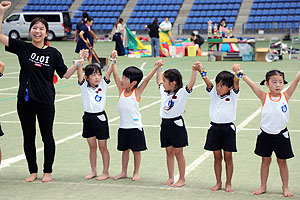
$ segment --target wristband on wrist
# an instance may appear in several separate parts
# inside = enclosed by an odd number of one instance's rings
[[[235,72],[235,76],[237,79],[241,79],[247,74],[243,73],[242,69],[240,72],[239,70],[236,74]]]
[[[202,78],[207,78],[207,73],[209,73],[205,70],[204,70],[200,73]]]
[[[118,60],[116,58],[112,59],[114,58],[109,57],[109,59],[111,62],[111,64],[116,64],[116,60]]]
[[[156,70],[158,71],[162,71],[162,68],[160,67]]]

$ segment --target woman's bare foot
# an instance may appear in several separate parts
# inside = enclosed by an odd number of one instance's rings
[[[165,185],[170,186],[174,183],[174,179],[173,178],[169,178],[164,184]]]
[[[217,183],[214,187],[210,188],[210,190],[215,191],[221,190],[222,184],[221,183]]]
[[[289,188],[283,188],[283,193],[284,197],[290,197],[294,196],[293,193],[292,194],[289,190]]]
[[[123,178],[127,178],[127,173],[125,173],[121,172],[120,174],[112,178],[115,180],[122,179]]]
[[[225,187],[225,191],[228,192],[234,192],[234,191],[231,184],[226,184]]]
[[[254,191],[253,192],[254,195],[260,195],[265,193],[266,191],[266,187],[260,187],[260,188]]]
[[[31,173],[33,174],[29,174],[31,175],[25,179],[25,182],[34,182],[37,178],[37,173]]]
[[[185,180],[179,180],[173,185],[171,186],[173,187],[181,187],[185,185]]]
[[[51,173],[44,173],[44,175],[42,179],[42,182],[51,182],[52,181],[52,177]]]
[[[140,176],[139,173],[137,173],[133,175],[132,181],[139,181],[140,180]]]
[[[97,173],[95,172],[91,172],[90,174],[85,177],[85,179],[89,179],[88,180],[92,179],[97,176]]]
[[[96,180],[101,180],[99,181],[104,180],[105,180],[109,178],[109,174],[104,174],[103,172],[103,174],[97,177]]]

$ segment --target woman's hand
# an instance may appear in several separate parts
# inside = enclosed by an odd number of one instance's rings
[[[11,5],[11,2],[7,1],[2,1],[4,2],[1,2],[0,6],[0,10],[5,12]]]

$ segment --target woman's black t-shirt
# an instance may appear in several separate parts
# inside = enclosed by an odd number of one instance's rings
[[[149,34],[150,38],[155,37],[155,38],[159,38],[159,26],[156,24],[150,23],[152,24],[150,24],[146,26],[150,29]]]
[[[24,98],[26,94],[26,89],[28,89],[29,97],[30,98],[41,103],[53,104],[55,99],[55,89],[53,83],[54,70],[62,79],[68,68],[64,63],[61,53],[56,49],[52,47],[48,47],[45,49],[40,49],[36,47],[31,43],[29,43],[19,40],[9,38],[9,47],[5,47],[6,51],[16,54],[18,57],[19,63],[21,68],[19,76],[19,84],[18,98]]]

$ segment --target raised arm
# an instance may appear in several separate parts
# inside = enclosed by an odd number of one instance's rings
[[[294,92],[299,82],[300,78],[300,71],[299,71],[294,79],[291,83],[289,87],[286,91],[287,96],[287,100],[291,99],[290,98]]]
[[[79,54],[79,59],[75,62],[74,62],[72,66],[68,68],[67,72],[64,74],[64,78],[68,79],[77,69],[78,67],[78,63],[83,62],[83,60],[87,58],[88,56],[88,50],[81,50]]]
[[[80,62],[75,62],[75,63],[77,66],[77,71],[78,83],[82,83],[84,75],[83,77],[83,61]]]
[[[112,63],[112,70],[115,82],[119,91],[119,95],[121,93],[122,89],[121,81],[118,74],[117,69],[116,62]],[[116,55],[117,57],[117,54]]]
[[[239,83],[240,79],[238,78],[238,74],[241,70],[241,65],[239,64],[234,64],[232,67],[232,69],[235,73],[234,81],[234,85],[233,86],[236,91],[240,90],[239,89]]]
[[[11,6],[11,2],[7,1],[4,1],[0,3],[0,23],[4,22],[3,21],[5,11]],[[4,44],[6,46],[10,45],[9,44],[9,38],[5,35],[2,33],[2,25],[0,25],[0,42]]]
[[[162,79],[163,73],[162,72],[162,68],[158,68],[157,70],[156,79],[157,85],[160,85],[163,81],[163,77]]]
[[[112,50],[111,57],[112,61],[108,69],[107,70],[106,75],[105,73],[105,78],[108,80],[110,80],[111,75],[112,71],[112,67],[113,69],[112,65],[116,63],[117,59],[117,52],[116,50]]]
[[[197,67],[197,70],[204,81],[206,85],[207,88],[211,88],[212,84],[213,85],[211,81],[208,77],[207,75],[207,71],[205,71],[201,63],[200,62],[200,66],[199,70]]]
[[[137,96],[140,97],[145,88],[151,79],[154,75],[156,71],[158,71],[159,68],[163,66],[164,62],[163,60],[158,60],[155,64],[153,69],[152,70],[147,76],[139,87],[138,86],[137,92]]]
[[[190,91],[191,91],[196,81],[197,73],[198,69],[199,71],[201,67],[201,63],[199,62],[197,62],[193,64],[192,68],[192,72],[190,80],[187,86]]]

